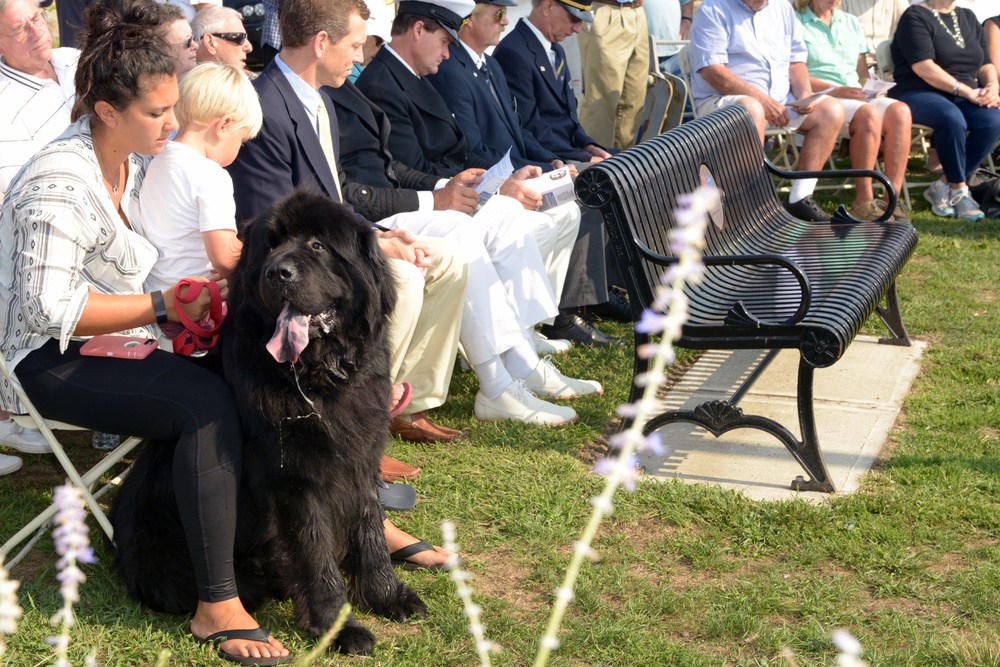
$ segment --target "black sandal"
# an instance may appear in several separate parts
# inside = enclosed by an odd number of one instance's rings
[[[270,637],[269,631],[264,626],[253,629],[246,629],[226,630],[214,633],[203,639],[193,636],[199,644],[207,644],[217,648],[217,653],[222,659],[242,665],[253,666],[268,666],[284,664],[294,661],[292,655],[277,657],[257,657],[229,654],[217,646],[222,643],[234,639],[240,639],[267,644]]]
[[[447,569],[444,564],[438,564],[427,566],[412,562],[407,559],[419,553],[429,551],[434,551],[435,547],[423,540],[419,541],[395,551],[389,554],[393,567],[401,567],[406,571],[426,570],[434,572],[439,572]]]

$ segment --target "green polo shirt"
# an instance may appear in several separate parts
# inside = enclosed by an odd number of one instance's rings
[[[807,66],[811,77],[840,86],[861,87],[857,72],[858,55],[869,52],[860,23],[856,17],[843,11],[833,9],[830,27],[814,14],[808,6],[801,12],[795,12],[796,17],[802,26],[802,34],[808,49]]]

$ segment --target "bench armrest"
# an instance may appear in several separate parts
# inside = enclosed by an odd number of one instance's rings
[[[807,171],[789,171],[782,169],[774,164],[765,155],[764,162],[769,172],[780,178],[791,180],[806,178],[826,179],[867,177],[876,179],[884,186],[887,192],[887,209],[875,222],[886,222],[894,211],[898,198],[897,194],[891,182],[886,175],[879,171],[866,169],[854,169]],[[836,222],[840,223],[861,222],[847,214],[846,209]]]
[[[704,256],[700,260],[706,266],[774,265],[781,267],[789,271],[797,281],[801,290],[800,303],[789,323],[797,323],[803,319],[811,303],[811,289],[808,277],[796,263],[783,256],[771,254]],[[637,239],[633,237],[633,241],[640,254],[649,261],[662,266],[669,266],[678,262],[678,258],[657,253],[644,245]]]

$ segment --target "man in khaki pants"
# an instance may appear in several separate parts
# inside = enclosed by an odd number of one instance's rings
[[[599,144],[624,149],[634,144],[637,136],[640,116],[645,99],[649,67],[648,32],[646,17],[642,7],[643,0],[631,2],[618,2],[614,0],[593,0],[593,22],[584,25],[578,39],[582,60],[584,99],[580,108],[580,121],[584,128]]]

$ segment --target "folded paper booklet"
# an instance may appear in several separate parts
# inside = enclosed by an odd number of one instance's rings
[[[794,108],[802,108],[807,106],[821,97],[834,89],[832,86],[828,88],[798,100],[791,101],[786,103],[786,106],[790,106]]]
[[[863,87],[863,92],[869,97],[874,97],[884,93],[896,85],[895,82],[890,82],[875,78],[869,78],[865,83]]]
[[[488,169],[482,176],[481,182],[474,187],[479,197],[479,206],[482,207],[511,175],[514,170],[510,158],[510,147],[501,160]]]
[[[539,210],[543,211],[576,199],[573,181],[568,169],[564,167],[535,178],[525,180],[524,185],[542,196],[543,202]]]

